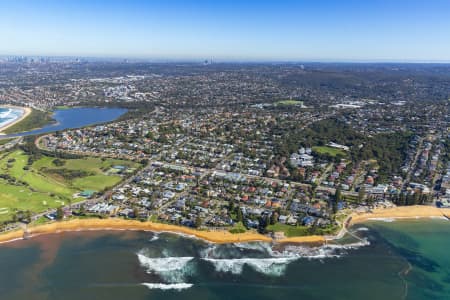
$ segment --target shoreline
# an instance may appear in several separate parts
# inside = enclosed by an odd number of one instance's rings
[[[264,242],[282,244],[290,243],[295,244],[323,244],[341,238],[348,228],[354,225],[371,221],[390,220],[405,220],[429,218],[444,218],[448,219],[450,216],[450,208],[442,209],[431,206],[407,206],[382,209],[374,209],[371,213],[351,214],[348,218],[348,222],[344,223],[342,228],[335,236],[321,236],[315,235],[309,236],[287,237],[279,240],[254,232],[249,232],[233,234],[225,230],[221,231],[199,230],[181,226],[150,222],[143,222],[135,220],[115,219],[74,219],[65,221],[61,221],[29,227],[27,231],[27,240],[42,235],[54,234],[68,232],[97,231],[145,231],[157,233],[162,233],[166,232],[171,233],[178,234],[200,239],[207,242],[219,244],[250,242]],[[23,240],[25,231],[22,229],[14,231],[0,234],[0,245],[6,243]]]
[[[73,219],[66,221],[62,221],[29,227],[27,233],[29,239],[42,235],[69,232],[96,231],[123,231],[127,230],[134,231],[146,231],[158,233],[166,232],[184,235],[200,239],[210,243],[222,244],[248,242],[291,243],[325,243],[325,236],[312,236],[294,237],[277,240],[271,238],[265,235],[253,232],[249,232],[234,234],[227,231],[211,231],[207,230],[203,231],[180,226],[158,223],[119,219]],[[0,244],[11,242],[23,239],[25,231],[21,229],[3,234],[0,234]]]
[[[4,130],[5,130],[22,121],[28,117],[31,114],[32,110],[30,107],[22,107],[10,105],[1,105],[1,107],[15,109],[23,111],[22,115],[18,118],[8,123],[1,127],[0,128],[0,136],[5,135]]]
[[[412,206],[403,206],[384,209],[374,209],[371,213],[352,214],[348,226],[349,227],[356,224],[364,223],[369,221],[390,220],[390,219],[394,220],[405,219],[405,220],[429,218],[431,219],[436,218],[442,218],[449,219],[450,215],[450,208],[438,208],[434,206],[418,205]]]

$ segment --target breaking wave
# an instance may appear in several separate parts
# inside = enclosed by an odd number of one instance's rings
[[[0,117],[1,119],[6,118],[10,118],[12,113],[13,113],[13,110],[9,108],[7,108],[7,110],[0,112]]]
[[[241,249],[250,250],[254,250],[269,253],[271,252],[271,247],[269,243],[257,242],[250,242],[246,243],[238,243],[232,244],[235,246]]]
[[[137,254],[140,264],[147,269],[147,273],[157,275],[167,282],[170,283],[183,283],[188,275],[192,275],[193,271],[191,266],[188,264],[195,258],[191,257],[166,257],[156,258],[148,257],[141,253]]]
[[[182,290],[191,288],[193,285],[194,284],[186,283],[178,283],[172,284],[154,283],[142,283],[142,285],[143,285],[150,289],[170,290],[175,290],[180,291]]]
[[[157,241],[159,238],[159,234],[155,233],[149,240],[150,242]]]
[[[391,223],[389,222],[393,222],[396,220],[393,218],[368,218],[368,220],[373,221],[380,221],[387,222]]]
[[[354,231],[356,232],[369,231],[369,228],[365,227],[361,227],[359,228],[358,228]]]
[[[234,274],[241,274],[245,265],[260,273],[271,276],[280,276],[284,274],[287,266],[290,262],[297,259],[296,257],[285,257],[283,258],[248,258],[226,259],[220,259],[204,258],[204,260],[209,262],[213,264],[217,272],[226,272]]]
[[[236,257],[232,258],[224,256],[222,246],[211,246],[205,249],[202,254],[202,260],[206,261],[212,264],[217,272],[222,272],[234,274],[240,274],[244,271],[244,266],[247,266],[255,271],[269,276],[278,277],[284,275],[289,264],[294,261],[301,259],[317,259],[338,258],[346,254],[348,250],[351,250],[366,246],[370,244],[367,239],[361,239],[357,242],[343,245],[337,244],[330,244],[318,247],[312,247],[292,245],[284,246],[274,251],[268,243],[244,243],[234,244],[234,247],[246,250],[257,251],[262,255],[267,256],[262,258],[248,257]]]

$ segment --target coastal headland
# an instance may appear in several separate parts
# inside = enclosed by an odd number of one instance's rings
[[[25,235],[29,238],[41,235],[77,231],[106,231],[129,230],[137,231],[168,232],[190,236],[204,240],[209,242],[222,244],[227,243],[252,242],[301,243],[320,244],[336,238],[315,235],[284,238],[276,240],[268,236],[253,232],[249,232],[234,234],[227,231],[198,230],[180,226],[150,222],[144,222],[133,220],[111,218],[109,219],[75,219],[28,227],[26,231],[22,229],[0,235],[0,244],[22,239]],[[355,213],[351,215],[347,224],[343,224],[345,227],[373,220],[392,219],[442,218],[450,216],[450,209],[441,209],[430,206],[417,206],[396,207],[385,209],[376,209],[369,213],[357,214]]]

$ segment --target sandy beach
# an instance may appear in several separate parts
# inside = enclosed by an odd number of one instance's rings
[[[272,242],[276,241],[267,236],[253,232],[249,232],[237,234],[233,234],[227,231],[202,231],[180,226],[157,223],[149,222],[142,222],[133,220],[115,219],[74,219],[72,220],[52,223],[28,228],[28,233],[30,237],[46,234],[75,231],[81,231],[100,230],[104,231],[123,230],[149,231],[156,232],[169,232],[186,235],[201,239],[214,243],[228,243],[251,242],[261,241],[266,242]],[[295,237],[276,240],[277,243],[324,243],[326,239],[322,236],[305,236],[303,237]],[[0,243],[9,241],[19,239],[23,236],[23,230],[19,230],[13,232],[0,235]]]
[[[13,231],[9,232],[0,234],[0,244],[5,243],[11,242],[17,240],[19,240],[23,238],[23,230],[15,230],[17,231]]]
[[[2,127],[0,127],[0,135],[4,135],[3,131],[12,126],[20,122],[29,116],[29,115],[32,111],[32,109],[28,107],[20,107],[8,105],[2,105],[2,107],[9,108],[18,109],[23,111],[22,117],[18,118],[12,122],[9,123]]]
[[[445,209],[439,208],[432,206],[417,205],[413,206],[404,206],[385,209],[374,209],[371,213],[353,214],[349,225],[354,224],[361,223],[372,220],[383,219],[404,219],[427,218],[441,218],[446,216],[450,218],[450,208]]]
[[[233,234],[227,231],[221,231],[197,230],[185,227],[173,225],[149,222],[142,222],[133,220],[115,219],[75,219],[30,227],[28,229],[28,233],[30,237],[47,234],[76,231],[89,231],[94,230],[103,231],[126,230],[162,232],[169,232],[191,236],[197,238],[214,243],[228,243],[251,242],[261,241],[264,242],[289,243],[323,243],[333,238],[322,236],[309,236],[291,237],[275,240],[265,235],[259,234],[255,232],[249,232],[237,234]],[[385,209],[375,209],[371,213],[353,214],[348,226],[373,220],[390,219],[441,218],[445,216],[450,216],[450,209],[440,209],[430,206],[417,206],[398,207]],[[24,230],[18,230],[0,235],[0,243],[17,240],[23,238]]]

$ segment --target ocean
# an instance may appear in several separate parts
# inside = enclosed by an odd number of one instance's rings
[[[23,112],[22,110],[13,108],[5,107],[0,107],[0,128],[4,126],[22,116]]]
[[[344,238],[345,245],[306,246],[292,245],[279,246],[266,243],[246,243],[223,245],[210,244],[200,240],[174,234],[126,231],[103,232],[95,231],[56,234],[0,245],[0,299],[136,299],[196,299],[396,299],[450,299],[450,223],[446,220],[420,220],[385,222],[379,221],[351,227],[352,236]]]

